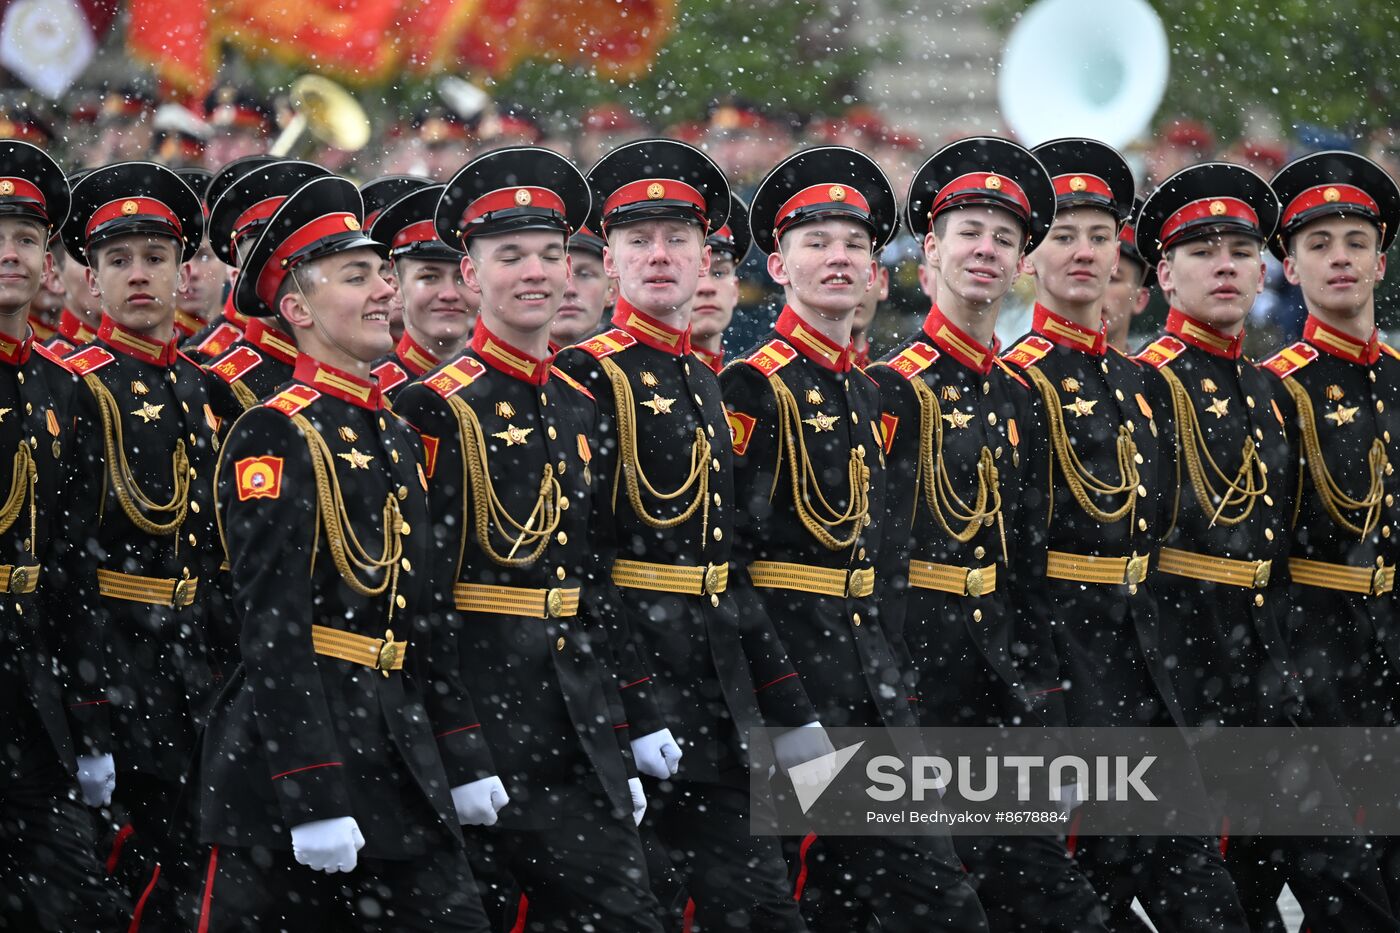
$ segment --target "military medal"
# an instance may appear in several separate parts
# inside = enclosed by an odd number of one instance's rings
[[[642,370],[639,377],[641,382],[645,387],[654,388],[658,386],[659,382],[656,376],[650,371]]]
[[[348,443],[353,443],[358,440],[358,435],[354,430],[347,426],[341,426],[338,430],[338,435],[340,439]]]
[[[352,448],[348,453],[340,453],[336,455],[350,464],[352,469],[363,469],[368,470],[369,465],[374,459],[370,456],[360,452],[356,449]]]
[[[654,392],[652,399],[648,401],[644,401],[639,404],[650,409],[654,415],[667,415],[671,414],[671,407],[677,399],[671,398],[665,398]]]
[[[1215,415],[1219,419],[1224,417],[1228,412],[1228,399],[1220,398],[1212,398],[1211,404],[1206,407],[1207,411]]]
[[[973,416],[962,411],[954,410],[949,413],[942,415],[943,420],[947,421],[953,429],[964,429],[973,421]]]
[[[813,428],[815,432],[819,433],[833,430],[835,425],[839,419],[835,416],[824,414],[826,413],[818,412],[803,421]]]
[[[806,391],[805,397],[807,402],[812,405],[819,405],[823,403],[824,397],[818,388],[812,388]]]
[[[500,401],[495,404],[495,411],[496,415],[507,420],[513,417],[517,413],[514,407],[509,401]]]
[[[1094,407],[1097,403],[1097,400],[1089,400],[1082,398],[1076,398],[1073,403],[1063,405],[1062,407],[1067,411],[1074,413],[1078,417],[1083,417],[1092,414]]]
[[[130,414],[143,418],[143,422],[147,424],[159,420],[164,404],[157,405],[146,402],[138,409]]]
[[[131,389],[134,395],[143,396],[149,393],[149,388],[139,379],[137,380],[133,380],[131,384]]]
[[[509,423],[504,431],[494,433],[492,436],[498,439],[506,442],[507,446],[524,445],[527,441],[529,434],[533,432],[534,428],[520,428]]]
[[[1324,416],[1338,426],[1353,423],[1355,416],[1360,411],[1359,407],[1349,407],[1339,405],[1335,411],[1329,413]]]

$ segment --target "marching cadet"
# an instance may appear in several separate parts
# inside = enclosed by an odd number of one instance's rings
[[[1003,357],[1027,378],[1040,402],[1024,453],[1050,468],[1039,488],[1046,512],[1020,524],[1039,527],[1041,539],[1018,579],[1025,628],[1039,636],[1033,643],[1054,655],[1029,666],[1036,671],[1031,689],[1060,689],[1070,726],[1184,726],[1159,635],[1157,605],[1147,581],[1147,567],[1162,531],[1161,514],[1176,492],[1161,475],[1173,438],[1172,412],[1159,375],[1107,346],[1102,317],[1104,293],[1118,254],[1119,227],[1132,205],[1131,172],[1117,150],[1092,140],[1068,139],[1045,143],[1032,150],[1050,173],[1057,199],[1056,217],[1046,237],[1028,257],[1037,290],[1031,330]],[[1130,922],[1130,904],[1136,896],[1159,930],[1247,930],[1237,894],[1214,843],[1200,836],[1125,837],[1082,835],[1074,855],[1110,912],[1110,926]],[[999,176],[972,184],[1000,184]],[[1093,806],[1083,816],[1092,826]]]
[[[804,681],[820,694],[816,704],[820,721],[826,726],[911,727],[917,724],[904,692],[888,688],[902,679],[898,659],[878,614],[874,565],[882,528],[873,521],[883,510],[886,477],[879,442],[879,391],[875,382],[851,364],[850,329],[855,309],[875,276],[873,255],[893,237],[897,222],[896,200],[883,173],[867,156],[846,147],[822,147],[799,152],[772,169],[759,185],[751,206],[751,233],[767,259],[768,274],[785,290],[786,304],[769,337],[723,370],[721,384],[735,440],[735,562],[750,580],[788,653],[802,660]],[[797,896],[812,930],[862,930],[875,920],[883,930],[985,930],[987,922],[946,835],[899,837],[827,836],[789,853],[806,883]]]
[[[999,360],[995,330],[1003,299],[1013,285],[1021,257],[1044,239],[1056,212],[1050,176],[1030,152],[1010,141],[980,137],[960,140],[935,153],[912,178],[905,221],[923,245],[922,268],[929,270],[934,300],[918,334],[867,371],[881,388],[880,428],[888,476],[879,567],[881,621],[905,657],[921,724],[928,726],[1062,726],[1065,718],[1056,693],[1027,694],[1017,662],[1027,651],[1016,641],[1038,633],[1016,631],[1014,578],[1031,535],[1018,533],[1018,519],[1032,507],[1021,502],[1034,464],[1021,453],[1033,401],[1023,380]],[[1103,931],[1106,914],[1057,835],[1008,837],[957,836],[953,842],[973,881],[993,930]],[[1002,188],[987,188],[985,178],[1002,178]]]
[[[1301,288],[1308,313],[1302,339],[1264,362],[1261,367],[1281,382],[1280,402],[1301,473],[1292,516],[1288,569],[1292,610],[1287,628],[1292,656],[1301,675],[1311,723],[1323,726],[1393,726],[1400,692],[1395,566],[1400,562],[1400,508],[1395,504],[1400,488],[1389,451],[1400,432],[1400,352],[1380,341],[1375,324],[1375,287],[1386,272],[1386,253],[1400,224],[1400,195],[1392,178],[1370,160],[1347,152],[1326,152],[1304,157],[1281,170],[1272,183],[1283,205],[1279,234],[1269,247],[1283,261],[1287,280]],[[1374,837],[1392,906],[1400,905],[1400,840]]]
[[[434,183],[430,178],[414,175],[389,175],[376,178],[359,186],[365,208],[365,228],[372,229],[381,211],[413,191]],[[391,332],[395,343],[402,338],[404,329],[403,320],[403,297],[390,260],[386,259],[385,268],[381,273],[395,290],[395,297],[391,303],[390,314]]]
[[[439,239],[434,227],[434,215],[445,186],[431,185],[413,191],[380,212],[368,234],[388,247],[404,308],[403,317],[404,331],[391,354],[371,368],[388,403],[392,403],[398,392],[444,361],[459,356],[470,338],[480,300],[479,293],[468,289],[462,277],[460,252]]]
[[[646,803],[641,783],[621,749],[633,735],[643,765],[669,779],[672,770],[659,760],[663,746],[680,751],[674,736],[661,725],[644,683],[627,690],[626,721],[614,721],[613,707],[623,704],[609,654],[625,654],[630,635],[620,629],[610,645],[603,627],[617,611],[595,597],[611,590],[591,539],[608,512],[592,505],[602,494],[591,469],[595,408],[585,389],[550,366],[549,325],[568,278],[567,236],[587,218],[591,197],[584,177],[567,159],[545,148],[521,147],[492,150],[472,161],[443,186],[418,191],[404,199],[421,201],[395,217],[403,201],[386,210],[378,223],[417,224],[421,209],[436,206],[436,250],[454,241],[466,249],[460,272],[481,298],[481,314],[467,352],[459,352],[402,390],[395,410],[418,429],[430,454],[429,500],[438,610],[452,620],[461,676],[476,700],[484,736],[504,779],[489,778],[513,803],[502,810],[498,826],[468,833],[469,854],[497,927],[513,919],[510,879],[529,897],[528,929],[660,930],[637,827]],[[415,331],[415,303],[409,283],[406,322]],[[411,284],[421,261],[416,259],[400,274]],[[645,679],[645,671],[633,663],[627,682]]]
[[[717,376],[690,354],[690,315],[698,278],[708,265],[707,231],[723,227],[730,205],[729,188],[720,170],[698,149],[670,140],[644,140],[620,146],[588,172],[607,244],[604,269],[620,282],[612,329],[558,355],[558,367],[591,390],[600,408],[599,426],[591,442],[592,466],[609,497],[611,526],[597,529],[622,605],[654,668],[651,686],[669,723],[690,743],[683,770],[671,780],[648,784],[649,820],[695,902],[694,919],[701,929],[801,930],[805,927],[790,892],[782,853],[775,837],[751,833],[746,730],[765,724],[786,729],[774,742],[777,760],[784,769],[832,751],[823,729],[802,727],[817,722],[811,703],[751,590],[729,581],[735,510],[731,444]],[[753,820],[772,819],[771,802],[762,803]]]
[[[98,643],[83,636],[87,607],[71,599],[66,575],[83,557],[59,550],[54,541],[62,491],[70,477],[72,429],[68,410],[77,382],[58,357],[39,344],[27,325],[27,313],[48,264],[47,244],[67,216],[70,190],[61,169],[38,148],[20,141],[0,141],[0,328],[0,448],[12,451],[0,526],[5,564],[0,569],[7,606],[0,628],[0,750],[0,881],[7,895],[0,903],[0,927],[27,922],[50,931],[109,930],[124,924],[130,910],[99,870],[91,819],[83,805],[104,806],[110,802],[115,774],[102,702],[105,685]]]
[[[1163,182],[1139,214],[1136,236],[1141,257],[1157,266],[1170,306],[1165,332],[1137,357],[1162,375],[1168,388],[1177,442],[1162,453],[1180,480],[1153,578],[1157,598],[1172,610],[1172,624],[1162,626],[1162,651],[1175,658],[1171,676],[1188,726],[1286,726],[1298,720],[1298,687],[1281,628],[1288,604],[1286,572],[1295,466],[1271,380],[1243,357],[1244,323],[1263,282],[1262,248],[1277,226],[1280,203],[1267,184],[1246,167],[1218,162],[1192,165]],[[1362,836],[1270,838],[1234,835],[1227,849],[1228,863],[1254,930],[1277,915],[1276,899],[1284,879],[1298,897],[1313,929],[1360,930],[1396,929],[1379,869]],[[1314,779],[1309,795],[1325,792],[1327,805],[1343,809],[1341,793],[1330,780]]]
[[[190,897],[200,930],[318,929],[326,920],[338,930],[488,930],[462,848],[459,820],[481,820],[480,804],[463,795],[481,751],[472,708],[442,665],[429,589],[432,556],[422,451],[415,432],[385,408],[368,366],[391,346],[386,314],[392,290],[378,273],[385,250],[361,231],[362,202],[353,184],[336,176],[311,180],[277,207],[242,266],[236,303],[249,316],[278,316],[295,336],[299,353],[293,380],[283,390],[242,415],[226,435],[215,481],[220,527],[232,567],[242,660],[211,715],[200,757],[200,841],[209,846],[197,896]]]
[[[739,298],[737,271],[749,251],[752,241],[749,225],[748,209],[739,196],[731,192],[731,207],[727,223],[706,237],[706,243],[712,252],[708,271],[700,276],[692,312],[692,353],[716,373],[720,373],[724,365],[723,336],[732,320]]]
[[[238,259],[234,246],[224,237],[214,235],[215,216],[214,211],[224,193],[235,182],[248,173],[279,161],[275,156],[253,155],[234,160],[213,173],[206,187],[204,197],[208,212],[207,237],[210,246],[223,264],[227,281],[225,285],[226,293],[221,314],[192,336],[183,346],[192,357],[203,363],[219,356],[241,337],[247,320],[233,306],[233,283]],[[252,237],[245,240],[245,249],[251,246]],[[249,205],[235,209],[235,216]]]
[[[126,162],[95,169],[76,184],[62,238],[72,260],[87,267],[88,287],[102,300],[103,316],[96,340],[66,359],[83,384],[75,391],[73,453],[77,462],[64,534],[81,565],[69,575],[72,598],[85,609],[85,628],[103,653],[117,777],[114,808],[116,834],[105,860],[135,896],[138,917],[165,864],[168,878],[182,833],[181,785],[212,691],[206,636],[206,588],[216,567],[209,480],[213,473],[213,424],[202,370],[176,350],[173,326],[176,294],[204,230],[200,200],[173,171],[151,162]]]
[[[1131,215],[1122,225],[1119,237],[1119,259],[1111,275],[1105,294],[1103,316],[1108,345],[1122,353],[1129,353],[1128,341],[1133,320],[1144,312],[1150,300],[1152,286],[1156,283],[1156,270],[1149,266],[1138,249],[1135,237],[1135,225],[1143,202],[1142,198],[1135,198]]]
[[[209,380],[210,403],[221,430],[226,429],[245,410],[252,407],[292,378],[297,352],[295,341],[283,327],[281,318],[247,315],[238,305],[237,277],[228,305],[234,315],[245,320],[239,337],[232,333],[237,323],[225,313],[226,323],[200,344],[200,353],[206,357],[221,344],[227,348],[204,365],[213,378]],[[209,236],[216,252],[226,264],[239,268],[272,216],[289,195],[306,182],[330,173],[311,162],[285,161],[258,166],[226,185],[210,213]]]
[[[570,237],[568,246],[571,272],[561,305],[551,325],[551,348],[555,351],[580,342],[598,332],[608,309],[614,305],[617,295],[616,281],[604,272],[603,253],[606,243],[595,231],[599,226],[594,211],[586,223]]]

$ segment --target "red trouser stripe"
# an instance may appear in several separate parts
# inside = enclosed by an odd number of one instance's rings
[[[123,848],[127,841],[134,831],[131,824],[125,824],[118,831],[114,839],[111,851],[106,861],[106,870],[109,875],[114,874]]]
[[[526,926],[528,910],[528,898],[522,893],[519,898],[517,914],[511,933],[524,933]]]
[[[693,933],[696,909],[696,905],[693,898],[688,898],[684,911],[683,918],[683,933]]]
[[[1081,812],[1076,812],[1072,818],[1066,841],[1066,848],[1071,857],[1075,854],[1077,847],[1077,842],[1081,818]]]
[[[154,869],[151,878],[136,905],[128,929],[128,933],[139,933],[144,909],[149,898],[155,888],[161,873],[161,865],[157,864]]]
[[[218,845],[212,847],[206,874],[205,885],[202,897],[200,915],[197,933],[208,933],[210,918],[210,910],[212,899],[212,891],[215,879],[218,854]]]
[[[799,869],[794,888],[794,901],[800,901],[804,890],[808,872],[807,859],[809,849],[818,838],[816,834],[810,832],[804,837],[799,850]]]
[[[1222,816],[1221,821],[1221,829],[1219,841],[1219,852],[1222,858],[1226,856],[1229,840],[1230,821],[1228,816]]]

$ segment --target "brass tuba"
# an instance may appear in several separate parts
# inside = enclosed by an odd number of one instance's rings
[[[269,155],[284,157],[304,153],[313,142],[348,152],[358,151],[370,141],[371,125],[365,111],[350,93],[335,82],[317,75],[303,75],[291,83],[289,96],[293,116],[269,149]]]

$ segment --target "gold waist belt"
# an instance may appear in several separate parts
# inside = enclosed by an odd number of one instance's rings
[[[969,568],[932,562],[911,560],[909,564],[909,583],[912,587],[949,593],[977,597],[991,593],[996,589],[997,569],[995,565],[978,568]]]
[[[454,606],[457,610],[519,616],[541,619],[576,616],[579,610],[580,588],[556,588],[546,589],[463,583],[458,582],[453,589]]]
[[[727,590],[728,564],[713,564],[705,566],[680,566],[652,563],[619,558],[613,563],[612,576],[613,583],[620,587],[690,595],[716,595]]]
[[[41,568],[39,565],[30,566],[0,565],[0,593],[27,594],[35,591]]]
[[[1377,596],[1391,592],[1394,587],[1395,567],[1377,567],[1373,568],[1355,567],[1300,558],[1289,558],[1289,569],[1292,580],[1300,584],[1333,590]]]
[[[749,565],[749,573],[755,587],[784,589],[836,597],[866,597],[871,595],[874,589],[875,571],[871,567],[852,571],[793,563],[766,561],[757,561]]]
[[[1148,565],[1148,556],[1135,554],[1130,557],[1106,557],[1075,554],[1051,550],[1047,554],[1047,577],[1077,582],[1109,585],[1124,584],[1141,584],[1146,577]]]
[[[1165,573],[1223,584],[1247,588],[1262,588],[1268,584],[1271,573],[1271,560],[1249,561],[1219,557],[1170,548],[1162,548],[1157,569]]]
[[[381,672],[387,678],[389,671],[402,670],[407,642],[395,641],[392,630],[387,630],[384,638],[373,638],[333,628],[312,624],[313,651],[317,654],[361,665]]]
[[[178,609],[187,607],[193,603],[197,595],[198,578],[155,578],[98,568],[96,572],[100,594],[109,598],[169,607]]]

